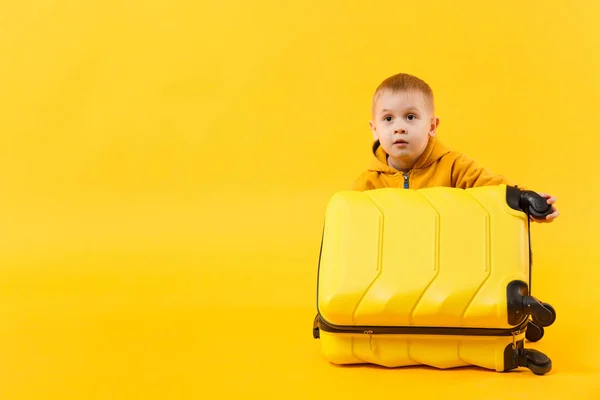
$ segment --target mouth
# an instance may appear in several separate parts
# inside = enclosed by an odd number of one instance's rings
[[[406,140],[402,139],[398,139],[393,142],[393,145],[404,146],[408,144],[408,142]]]

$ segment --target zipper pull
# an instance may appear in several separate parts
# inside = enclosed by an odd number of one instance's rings
[[[372,336],[373,330],[367,330],[363,332],[365,333],[363,334],[368,334],[369,336],[369,347],[371,351],[373,350],[372,345]]]
[[[409,187],[409,180],[408,182],[409,177],[409,173],[405,173],[404,175],[403,173],[404,181],[404,189],[408,189]]]
[[[523,330],[520,330],[512,332],[512,338],[513,338],[512,342],[512,346],[513,350],[517,350],[517,346],[516,339],[517,336],[523,333]]]

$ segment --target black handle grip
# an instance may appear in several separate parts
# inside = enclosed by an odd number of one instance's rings
[[[537,219],[544,219],[548,215],[552,213],[552,206],[546,202],[547,200],[535,192],[527,190],[522,190],[520,196],[520,205],[521,209]]]

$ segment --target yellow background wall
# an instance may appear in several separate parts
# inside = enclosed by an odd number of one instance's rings
[[[449,394],[451,389],[465,398],[479,398],[484,384],[493,385],[488,398],[506,398],[506,392],[517,389],[527,398],[526,388],[551,398],[563,389],[581,399],[597,398],[600,355],[597,344],[600,252],[597,242],[599,216],[597,107],[600,103],[599,4],[593,1],[425,2],[219,1],[39,1],[5,2],[0,6],[0,361],[0,399],[75,399],[176,398],[234,398],[349,395],[374,398],[386,394]],[[430,83],[436,94],[440,140],[521,184],[557,195],[561,216],[554,224],[533,226],[534,294],[557,307],[558,320],[537,346],[554,359],[554,373],[540,380],[529,373],[495,374],[473,369],[441,372],[417,367],[399,371],[371,368],[336,368],[325,363],[310,331],[315,309],[316,266],[324,207],[331,193],[347,188],[368,164],[371,135],[368,128],[371,94],[382,79],[398,72],[414,73]]]

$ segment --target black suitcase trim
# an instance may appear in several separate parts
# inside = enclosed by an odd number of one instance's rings
[[[317,340],[320,336],[319,331],[343,334],[389,335],[422,335],[465,336],[490,336],[494,337],[503,336],[516,336],[525,332],[528,324],[528,318],[526,318],[518,325],[512,328],[487,328],[465,327],[434,327],[412,326],[370,326],[364,325],[350,326],[346,325],[344,326],[332,324],[328,322],[319,314],[317,314],[314,321],[313,328],[313,337]]]

